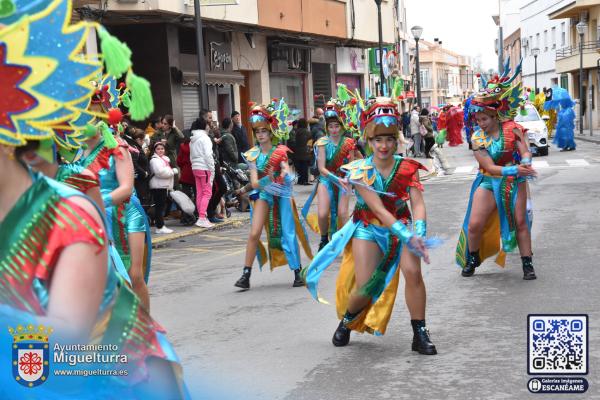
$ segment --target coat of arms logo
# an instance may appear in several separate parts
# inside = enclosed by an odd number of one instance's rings
[[[32,323],[25,327],[20,325],[15,329],[9,326],[9,332],[13,337],[12,350],[13,376],[16,381],[22,385],[28,387],[33,387],[38,386],[45,382],[49,375],[49,365],[50,361],[49,352],[49,344],[48,339],[53,330],[52,328],[41,325],[34,326]]]

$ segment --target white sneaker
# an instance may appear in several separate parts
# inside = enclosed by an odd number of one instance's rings
[[[157,228],[155,229],[155,233],[158,234],[168,234],[173,233],[173,230],[170,229],[165,226],[163,226],[163,227],[159,229]]]
[[[197,222],[195,224],[196,226],[204,228],[210,228],[214,226],[207,218],[199,218]]]

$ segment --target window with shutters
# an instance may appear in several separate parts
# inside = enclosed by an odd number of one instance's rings
[[[313,63],[312,66],[313,90],[314,95],[319,97],[315,97],[315,107],[324,107],[325,103],[333,96],[331,81],[331,65],[323,63]]]

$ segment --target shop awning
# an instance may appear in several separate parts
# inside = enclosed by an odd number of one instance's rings
[[[236,71],[230,71],[221,73],[207,72],[205,75],[206,83],[209,85],[214,85],[237,84],[242,86],[246,85],[245,84],[244,76],[240,72]],[[189,72],[183,71],[183,80],[182,84],[185,86],[199,86],[199,78],[197,72]]]

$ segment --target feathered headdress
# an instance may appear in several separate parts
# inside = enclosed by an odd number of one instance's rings
[[[358,88],[353,92],[348,89],[345,84],[338,84],[337,96],[337,100],[342,103],[342,115],[344,119],[344,128],[346,131],[351,133],[354,138],[358,139],[361,133],[360,124],[362,111],[364,110],[364,101],[361,96]]]
[[[363,130],[363,139],[366,141],[377,136],[386,135],[391,135],[398,139],[399,131],[400,117],[397,105],[391,98],[383,97],[378,97],[367,101],[366,108],[361,115],[361,127]]]
[[[94,77],[103,76],[103,72],[118,79],[124,76],[129,89],[131,118],[138,121],[145,118],[154,110],[148,82],[132,73],[131,52],[127,46],[111,35],[99,24],[87,21],[71,24],[72,0],[35,0],[13,2],[0,16],[0,23],[12,23],[0,29],[0,96],[12,101],[0,103],[0,143],[13,146],[23,145],[28,140],[41,140],[53,138],[58,143],[67,147],[73,147],[84,128],[95,118],[107,119],[107,114],[97,115],[89,110],[90,100],[96,89],[92,84]],[[101,43],[100,61],[96,60],[96,55],[88,57],[85,53],[85,43],[91,29],[96,29]]]
[[[337,99],[333,98],[325,104],[324,109],[324,117],[327,124],[331,120],[336,121],[340,124],[343,130],[345,130],[345,113],[343,110],[343,103]]]
[[[509,66],[510,58],[504,63],[504,73],[500,76],[496,75],[488,81],[483,76],[478,75],[481,89],[473,97],[469,109],[469,113],[482,112],[497,114],[500,121],[513,119],[522,107],[525,101],[522,95],[523,91],[521,83],[513,84],[513,82],[520,73],[522,60],[518,64],[512,76],[510,76],[511,70]]]
[[[260,127],[270,130],[273,136],[273,143],[276,144],[289,139],[289,133],[288,116],[291,114],[288,106],[283,99],[278,99],[274,98],[268,105],[257,105],[254,103],[250,103],[249,121],[253,130]]]

